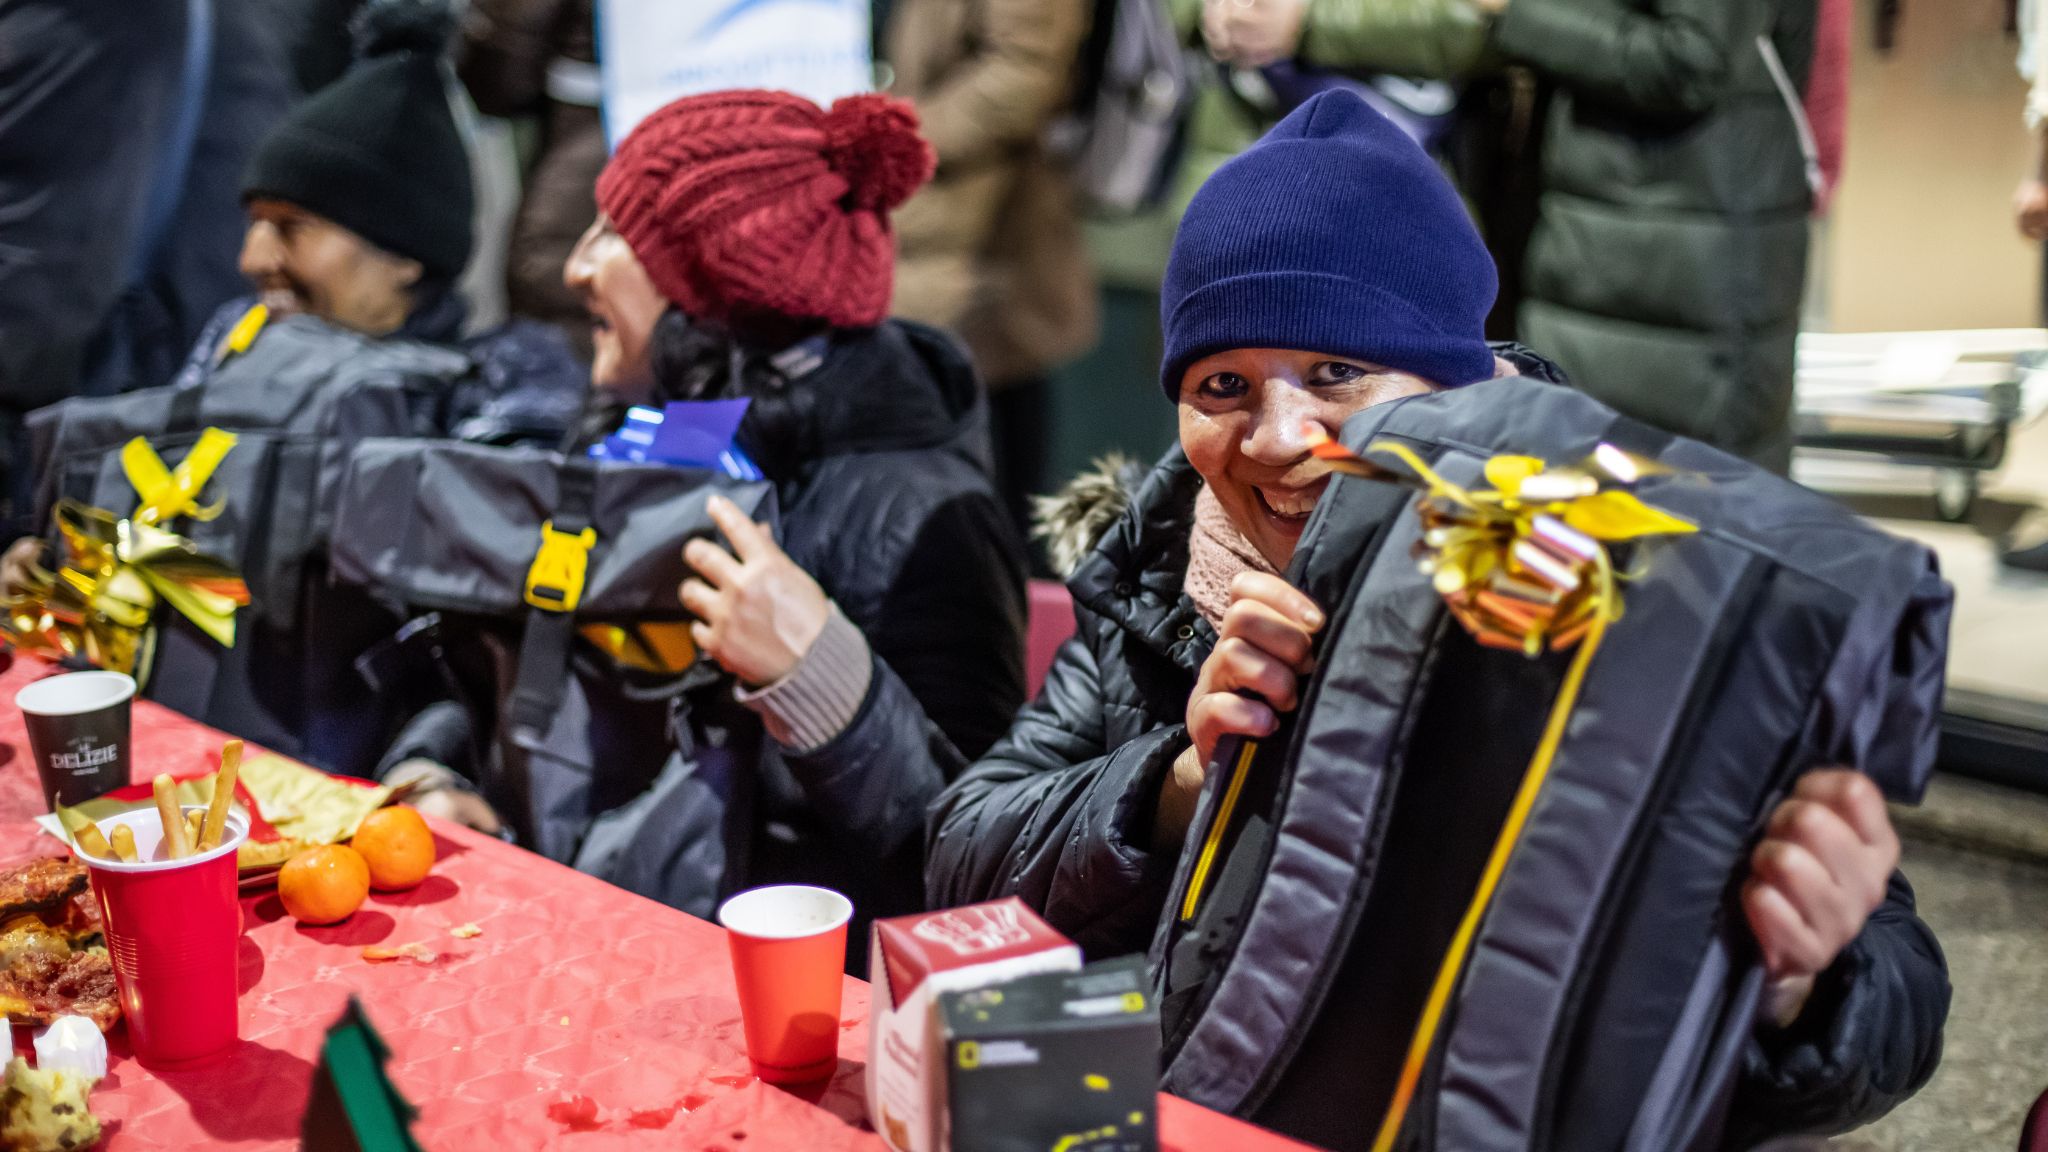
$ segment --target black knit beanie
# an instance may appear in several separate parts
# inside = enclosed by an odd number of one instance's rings
[[[445,0],[371,0],[355,24],[358,61],[348,73],[295,107],[257,150],[243,181],[243,201],[261,197],[286,201],[335,222],[390,253],[420,262],[428,278],[459,277],[471,253],[473,194],[467,154],[453,117],[441,63],[455,20]]]

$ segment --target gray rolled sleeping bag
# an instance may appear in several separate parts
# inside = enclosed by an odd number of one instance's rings
[[[679,907],[702,911],[715,894],[701,890],[704,876],[720,876],[733,821],[746,798],[719,756],[677,746],[685,709],[729,703],[729,681],[690,650],[676,666],[621,657],[627,646],[644,655],[684,636],[682,547],[693,537],[717,538],[705,501],[717,492],[756,520],[774,520],[773,489],[702,470],[571,457],[532,449],[384,440],[361,445],[344,486],[334,533],[333,566],[337,579],[363,588],[412,622],[365,666],[376,678],[461,709],[472,745],[457,766],[506,820],[521,843],[549,857]]]

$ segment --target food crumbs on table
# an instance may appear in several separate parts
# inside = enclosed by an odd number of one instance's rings
[[[373,946],[365,947],[362,951],[363,959],[372,963],[403,959],[407,959],[423,965],[431,965],[439,959],[438,954],[420,942],[410,942],[395,947]]]
[[[460,939],[471,939],[482,935],[482,929],[474,923],[468,923],[451,929],[451,935]]]

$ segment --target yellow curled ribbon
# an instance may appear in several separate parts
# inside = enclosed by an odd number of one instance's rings
[[[59,501],[53,513],[63,560],[56,572],[34,571],[31,588],[5,602],[6,616],[0,627],[17,646],[132,674],[146,674],[154,644],[151,620],[158,603],[168,604],[224,647],[235,644],[235,612],[250,602],[246,583],[229,563],[203,552],[193,541],[162,526],[179,517],[205,521],[219,515],[222,506],[200,507],[196,499],[236,441],[232,434],[209,427],[174,470],[141,437],[127,443],[120,454],[124,471],[140,500],[134,514],[124,519],[74,500]]]

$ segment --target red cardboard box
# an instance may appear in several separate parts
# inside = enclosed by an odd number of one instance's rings
[[[1048,925],[1019,900],[1011,899],[879,921],[873,927],[870,972],[872,977],[867,1088],[869,1115],[884,1141],[899,1152],[944,1152],[945,1091],[944,1052],[936,1009],[938,993],[984,987],[1028,974],[1079,971],[1081,951]]]

